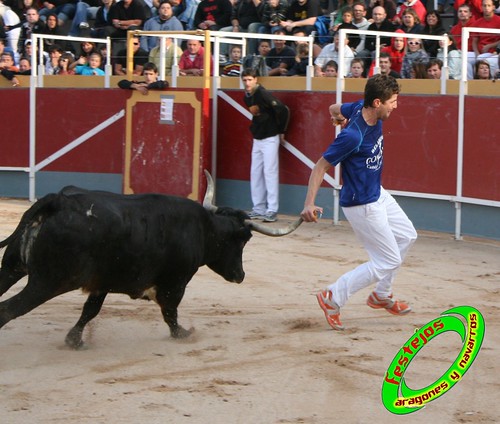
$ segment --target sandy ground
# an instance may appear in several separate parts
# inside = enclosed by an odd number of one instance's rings
[[[345,271],[367,259],[347,223],[334,227],[327,219],[318,224],[303,225],[292,235],[278,239],[255,235],[244,251],[245,281],[240,285],[228,283],[207,268],[202,268],[189,285],[179,309],[180,324],[196,329],[189,339],[182,341],[172,339],[156,305],[152,302],[134,301],[122,295],[109,295],[100,315],[89,324],[84,334],[86,350],[72,351],[64,345],[65,334],[78,318],[86,296],[78,291],[64,295],[7,324],[0,332],[0,407],[2,423],[265,423],[491,423],[500,421],[500,367],[497,362],[500,355],[500,243],[483,240],[454,241],[450,235],[421,233],[395,283],[395,294],[411,303],[414,312],[405,317],[397,317],[365,306],[368,290],[356,293],[342,311],[345,332],[330,331],[313,295]],[[486,323],[486,336],[481,351],[469,371],[453,389],[418,412],[403,417],[390,414],[381,403],[381,385],[390,362],[413,332],[451,307],[465,305],[475,306],[483,313]],[[415,358],[405,376],[410,387],[418,389],[434,382],[457,357],[461,344],[457,333],[447,333],[431,341]],[[2,239],[14,229],[28,202],[3,199],[0,203],[0,235]],[[24,279],[5,294],[5,299],[22,288]]]

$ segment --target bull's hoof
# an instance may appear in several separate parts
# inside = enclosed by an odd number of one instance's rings
[[[67,335],[65,339],[65,344],[69,347],[75,350],[81,350],[84,348],[84,344],[81,337],[81,334],[76,334],[71,331],[67,334]]]
[[[171,334],[173,338],[179,339],[183,339],[188,337],[192,334],[193,330],[192,328],[189,330],[187,330],[180,326],[178,326],[175,330],[171,331]]]

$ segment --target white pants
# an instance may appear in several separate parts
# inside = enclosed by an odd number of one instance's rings
[[[333,284],[327,288],[331,290],[333,300],[341,307],[346,303],[351,295],[376,282],[374,292],[381,297],[386,297],[392,294],[392,283],[399,268],[407,252],[416,239],[417,234],[411,222],[392,196],[382,188],[380,197],[376,202],[364,205],[343,208],[343,212],[349,221],[355,234],[368,253],[370,260],[343,275]]]
[[[267,212],[278,212],[279,204],[279,156],[278,154],[280,142],[279,134],[260,140],[254,139],[253,143],[251,161],[251,173],[250,177],[251,193],[254,211],[260,214],[264,214]]]

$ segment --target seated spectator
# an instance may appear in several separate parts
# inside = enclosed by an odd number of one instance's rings
[[[102,4],[98,9],[96,13],[94,24],[94,28],[91,29],[91,36],[95,38],[105,38],[109,35],[114,32],[114,28],[110,19],[109,18],[109,12],[111,8],[114,4],[116,0],[100,0]]]
[[[298,27],[293,30],[292,34],[293,36],[302,37],[309,37],[306,33],[302,28]],[[313,43],[313,60],[315,60],[319,55],[321,53],[322,47],[316,43]],[[308,39],[307,41],[297,40],[298,41],[294,41],[294,47],[293,47],[296,51],[299,44],[306,44],[310,45]]]
[[[425,21],[425,16],[427,12],[425,5],[423,4],[421,0],[408,0],[410,1],[405,1],[399,6],[399,11],[394,18],[393,21],[396,25],[400,25],[402,22],[402,16],[406,10],[411,9],[415,11],[420,23]]]
[[[199,4],[196,11],[194,21],[194,26],[196,29],[216,31],[231,25],[232,6],[230,0],[202,0]]]
[[[89,56],[87,64],[83,65],[78,65],[74,68],[76,76],[77,75],[93,76],[97,75],[100,76],[104,76],[105,72],[101,68],[103,60],[101,54],[97,52],[92,52]]]
[[[49,57],[47,61],[45,63],[45,75],[53,75],[55,74],[59,64],[59,60],[63,53],[62,49],[59,45],[55,44],[51,46],[50,45],[49,53]]]
[[[135,81],[137,80],[130,81],[125,79],[118,82],[118,86],[123,89],[129,89],[138,91],[144,95],[148,94],[149,90],[164,90],[170,86],[167,81],[158,80],[158,70],[155,64],[150,62],[144,64],[142,76],[144,77],[144,81]]]
[[[427,71],[426,66],[427,66],[425,62],[413,62],[411,66],[410,77],[412,79],[427,79]]]
[[[11,69],[11,70],[2,67],[2,62],[0,58],[0,74],[8,80],[11,81],[13,88],[21,85],[16,75],[31,75],[31,62],[26,58],[22,57],[19,61],[19,67],[17,71]]]
[[[184,76],[202,76],[204,68],[204,48],[199,40],[191,40],[191,39],[187,41],[187,48],[183,53],[180,59],[179,64],[179,75]],[[211,70],[213,67],[213,62],[211,57],[210,59],[211,65]]]
[[[491,67],[489,62],[485,60],[479,60],[475,63],[474,70],[474,79],[479,80],[488,80],[492,79]]]
[[[243,69],[249,68],[255,72],[257,76],[268,76],[270,69],[267,63],[267,59],[271,50],[271,45],[269,40],[260,40],[258,46],[258,55],[252,54],[245,57],[243,61]]]
[[[143,29],[145,31],[183,31],[183,27],[181,23],[174,14],[172,6],[167,0],[162,0],[158,9],[158,15],[151,18],[145,22]],[[159,41],[159,37],[143,36],[140,41],[142,49],[148,52],[157,46]]]
[[[424,28],[415,10],[408,8],[403,12],[402,17],[402,23],[399,28],[405,33],[414,34],[423,34]]]
[[[87,35],[82,31],[88,31],[90,27],[88,20],[95,20],[98,11],[100,6],[100,0],[79,0],[76,4],[75,12],[70,29],[68,35],[79,37],[77,36]]]
[[[351,62],[350,70],[347,76],[349,78],[363,78],[364,70],[364,63],[363,59],[359,58],[354,58]]]
[[[403,60],[407,47],[407,39],[402,37],[392,37],[391,40],[391,44],[381,49],[381,53],[386,53],[389,55],[391,63],[391,69],[398,74],[402,73],[401,72]],[[399,33],[397,32],[403,33],[403,31],[398,29],[394,32]]]
[[[328,60],[330,61],[326,62],[322,69],[322,74],[319,76],[328,77],[332,77],[336,78],[337,77],[338,69],[338,64],[333,60]]]
[[[148,52],[140,47],[140,42],[139,37],[135,36],[133,38],[133,75],[142,76],[143,66],[148,60]],[[127,75],[127,48],[121,50],[117,53],[115,62],[113,68],[113,75]]]
[[[221,31],[234,32],[239,32],[258,33],[261,26],[261,13],[264,7],[264,2],[257,0],[238,0],[233,8],[230,20],[231,24],[229,26],[221,28]],[[255,53],[257,48],[257,38],[247,38],[247,51],[251,53]],[[221,44],[221,54],[228,56],[228,44]]]
[[[309,54],[309,45],[304,43],[297,45],[297,47],[294,65],[289,70],[286,75],[289,76],[307,76],[307,70]]]
[[[388,20],[392,22],[396,16],[397,12],[397,8],[395,0],[369,0],[367,3],[367,8],[366,19],[372,21],[374,8],[379,6],[385,9]]]
[[[357,29],[357,27],[351,22],[353,22],[354,14],[353,8],[350,6],[346,6],[341,9],[341,19],[339,23],[335,22],[333,26],[331,28],[334,33],[341,29]]]
[[[448,79],[460,80],[462,73],[462,66],[461,62],[462,54],[461,50],[458,50],[455,44],[454,38],[452,35],[448,35],[448,57],[447,61],[448,69]],[[437,58],[444,62],[444,42],[440,40],[439,43],[440,47],[437,53]]]
[[[412,64],[416,62],[422,63],[425,65],[429,61],[429,57],[423,48],[421,39],[416,38],[408,39],[408,44],[407,51],[403,59],[402,70],[401,74],[402,78],[411,78]]]
[[[11,53],[15,58],[17,54],[17,50],[9,47],[5,44],[6,42],[4,38],[0,38],[0,55],[5,52]]]
[[[40,33],[46,35],[62,36],[66,35],[58,25],[58,19],[56,13],[49,13],[46,18],[45,26]],[[43,41],[44,45],[44,51],[49,52],[50,47],[57,44],[57,45],[66,47],[66,43],[61,40],[58,40],[45,38]]]
[[[289,4],[287,0],[269,0],[263,3],[261,23],[262,25],[257,32],[270,34],[274,34],[275,30],[280,29],[284,29],[283,25],[286,20]]]
[[[386,52],[381,52],[379,59],[379,73],[385,75],[389,75],[395,78],[401,78],[400,74],[391,69],[392,65],[390,55]],[[370,77],[374,75],[374,67],[375,63],[373,61],[368,76]]]
[[[45,27],[44,22],[40,20],[40,17],[37,9],[33,7],[29,7],[26,12],[26,19],[22,22],[21,31],[18,44],[18,52],[21,54],[24,48],[25,42],[27,39],[31,39],[31,33],[42,33]]]
[[[237,45],[231,45],[229,51],[229,60],[225,63],[221,65],[221,73],[220,71],[221,76],[232,76],[239,77],[241,73],[242,61],[242,51],[241,46]]]
[[[172,38],[164,38],[165,50],[165,76],[172,76],[172,67],[174,63],[174,57],[177,56],[177,64],[182,56],[183,51],[179,46],[175,46]],[[160,56],[161,52],[160,45],[158,45],[149,52],[149,56],[148,61],[154,63],[158,69],[161,61]],[[159,37],[158,40],[162,40]]]
[[[4,0],[0,0],[0,24],[3,20],[2,28],[0,30],[0,38],[6,39],[9,46],[13,51],[17,50],[20,34],[21,22],[20,18],[13,9],[4,3],[8,3]]]
[[[286,41],[283,39],[274,39],[274,48],[271,49],[266,59],[267,65],[270,67],[269,76],[286,76],[289,70],[294,66],[296,53],[294,49],[286,45]],[[283,29],[275,30],[275,35],[286,34]]]
[[[113,40],[125,40],[127,37],[127,31],[130,30],[142,29],[143,26],[146,20],[146,12],[143,1],[137,0],[121,0],[111,6],[109,10],[108,19],[111,23],[114,30],[108,34]]]
[[[338,52],[339,48],[339,34],[334,35],[334,42],[323,47],[319,55],[314,62],[315,68],[315,75],[320,77],[323,67],[328,61],[332,60],[339,64],[339,56]],[[347,36],[346,38],[344,47],[345,73],[346,74],[349,72],[352,60],[354,59],[354,55],[352,51],[348,46],[349,40]]]
[[[360,30],[368,30],[370,23],[366,18],[366,6],[364,2],[357,0],[353,5],[353,11],[354,17],[352,22],[355,27]],[[365,35],[350,34],[350,47],[355,55],[364,50],[365,48]],[[356,45],[356,47],[352,46]]]
[[[500,46],[500,34],[496,33],[488,34],[489,33],[476,34],[472,34],[473,38],[473,49],[477,60],[485,60],[489,62],[491,72],[494,76],[498,68],[498,54],[497,50]],[[492,0],[483,0],[482,4],[483,12],[483,17],[475,21],[474,26],[477,27],[500,30],[500,16],[495,14],[495,6]]]
[[[63,53],[59,59],[58,66],[55,71],[56,76],[57,75],[74,75],[75,71],[72,69],[70,69],[70,65],[74,62],[74,58],[72,54],[65,52],[67,53]]]
[[[464,4],[468,5],[470,9],[471,15],[474,20],[479,19],[483,16],[482,9],[482,0],[456,0],[453,5],[458,14],[458,12],[459,8]]]
[[[287,14],[287,19],[282,25],[288,33],[293,33],[294,28],[301,27],[305,32],[308,35],[315,30],[315,25],[317,17],[321,15],[321,10],[319,0],[294,0],[290,5]]]
[[[439,59],[433,58],[435,59],[430,59],[426,66],[427,75],[427,79],[441,79],[443,62]]]
[[[45,0],[43,3],[44,7],[39,10],[40,19],[45,22],[48,15],[54,12],[57,16],[59,26],[63,26],[65,22],[73,18],[75,14],[76,6],[76,0]]]
[[[80,43],[80,45],[79,52],[75,55],[76,59],[76,60],[73,66],[75,67],[78,65],[83,65],[87,64],[90,54],[97,51],[96,44],[93,42],[84,41]]]
[[[425,26],[423,30],[422,34],[427,35],[442,35],[446,32],[443,27],[441,18],[439,14],[435,11],[431,11],[427,13],[425,20]],[[430,58],[436,58],[439,46],[439,40],[428,40],[424,39],[423,44],[424,48],[429,55]]]

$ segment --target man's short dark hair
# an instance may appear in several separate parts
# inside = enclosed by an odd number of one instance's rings
[[[245,68],[241,73],[241,78],[246,77],[244,76],[249,76],[255,78],[257,78],[257,70],[252,68]]]
[[[426,68],[427,70],[431,68],[432,66],[436,65],[440,68],[438,69],[442,69],[443,63],[440,59],[434,58],[428,61]]]
[[[388,75],[378,74],[368,79],[365,87],[364,98],[364,106],[365,108],[373,106],[373,102],[377,99],[379,99],[381,103],[385,103],[388,100],[395,94],[399,94],[400,90],[400,86],[395,78]]]
[[[143,66],[143,72],[146,71],[152,71],[156,73],[158,73],[158,69],[155,63],[151,62],[146,62]]]

